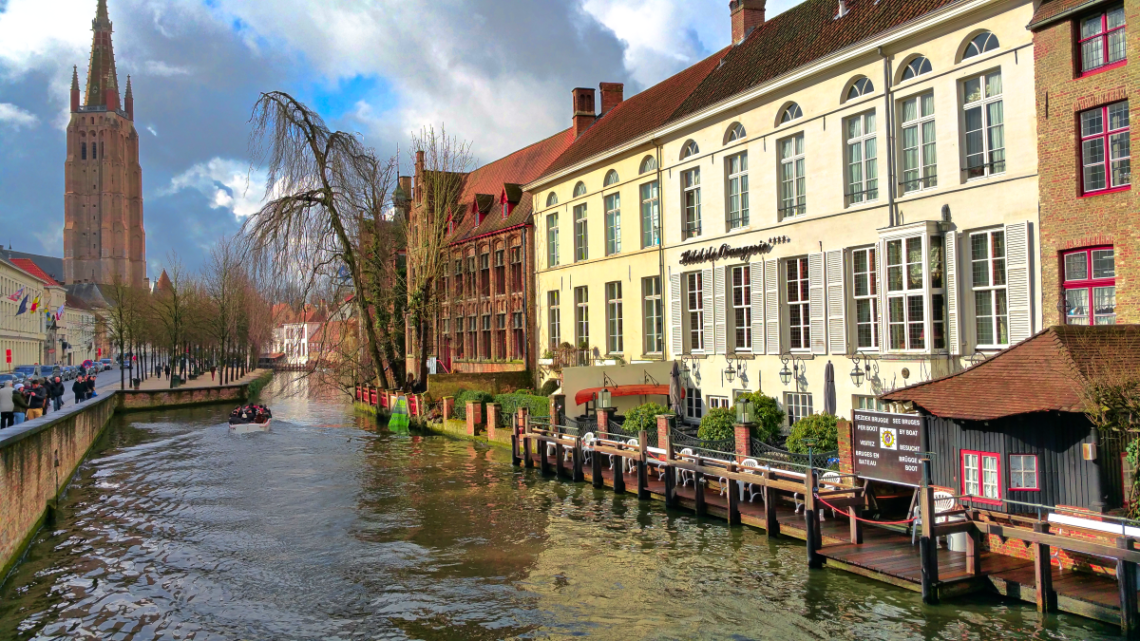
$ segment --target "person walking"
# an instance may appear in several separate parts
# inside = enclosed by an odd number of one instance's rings
[[[212,383],[215,379],[216,367],[215,365],[211,365],[210,369],[211,377],[211,378]]]
[[[50,385],[51,387],[51,391],[50,395],[54,411],[60,411],[64,404],[63,397],[65,392],[65,388],[61,378],[62,377],[56,376]]]
[[[35,379],[32,383],[28,397],[28,408],[26,412],[26,417],[29,421],[40,417],[44,415],[43,409],[46,402],[46,393],[43,388],[38,379]]]
[[[170,364],[167,364],[164,369],[164,373],[166,378],[169,379],[170,377],[171,369],[169,365]]]
[[[10,427],[14,425],[14,419],[15,407],[13,398],[16,392],[11,381],[7,381],[0,390],[0,430]]]
[[[85,400],[92,398],[96,396],[95,389],[95,384],[96,382],[95,377],[88,377],[85,387],[86,387]]]
[[[19,384],[15,386],[15,392],[13,396],[14,412],[14,424],[18,425],[24,422],[28,408],[28,401],[25,393],[23,384]]]
[[[75,402],[77,405],[86,400],[87,390],[87,377],[83,376],[78,376],[72,386],[72,390],[75,397]]]

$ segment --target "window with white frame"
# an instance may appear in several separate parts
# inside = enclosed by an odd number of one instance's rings
[[[1121,3],[1082,19],[1080,25],[1081,73],[1087,73],[1111,65],[1122,63],[1126,60],[1126,22],[1124,5]]]
[[[642,161],[639,168],[639,173],[642,174],[657,170],[657,162],[655,156],[646,156]]]
[[[735,351],[752,351],[752,341],[751,277],[749,264],[730,267],[731,279],[730,283],[731,291],[732,317],[734,341],[733,346]]]
[[[962,450],[962,488],[963,494],[972,497],[974,501],[985,503],[1000,504],[1000,481],[999,458],[996,453]]]
[[[682,205],[683,209],[682,240],[701,235],[701,209],[700,168],[692,168],[682,173]]]
[[[1128,101],[1122,101],[1082,112],[1080,116],[1081,136],[1082,188],[1084,194],[1130,187],[1130,139]]]
[[[584,182],[579,181],[575,186],[573,190],[573,196],[577,197],[583,196],[588,192]]]
[[[584,349],[589,347],[589,309],[588,290],[587,286],[575,287],[574,293],[575,299],[575,313],[576,347]]]
[[[1113,247],[1108,246],[1092,249],[1084,249],[1068,252],[1063,255],[1066,323],[1082,325],[1095,324],[1112,324],[1116,323],[1115,306],[1116,301],[1115,274],[1115,256]]]
[[[643,317],[644,323],[644,354],[659,354],[663,352],[663,307],[661,278],[657,276],[642,279],[642,284],[644,311]]]
[[[559,263],[559,244],[558,213],[551,213],[546,216],[547,234],[547,249],[548,267],[556,267]]]
[[[685,419],[691,422],[694,421],[699,422],[704,413],[704,406],[700,389],[693,387],[687,387],[685,391],[684,408]]]
[[[614,193],[605,197],[606,250],[606,255],[611,255],[621,252],[621,227],[620,194]]]
[[[799,105],[795,103],[791,103],[781,112],[780,123],[783,124],[801,118],[803,114]]]
[[[996,50],[1000,45],[998,39],[992,32],[984,31],[971,39],[962,56],[963,60],[971,58],[992,50]]]
[[[906,193],[937,186],[936,134],[933,93],[928,93],[902,101],[902,152],[903,170],[902,191]]]
[[[963,89],[963,108],[965,132],[966,178],[976,178],[1005,172],[1004,120],[1002,93],[1002,80],[1000,70],[964,80]]]
[[[558,201],[557,195],[553,192],[549,192],[546,202],[546,206],[549,207],[556,205]]]
[[[588,236],[587,213],[587,205],[583,203],[574,207],[573,211],[574,221],[574,236],[575,254],[574,258],[575,262],[583,261],[588,259]]]
[[[919,55],[910,60],[904,70],[902,80],[905,81],[930,72],[933,70],[930,62],[926,57]]]
[[[607,187],[617,184],[620,180],[619,176],[616,170],[611,169],[607,173],[604,178],[603,184]]]
[[[685,309],[688,326],[688,347],[690,352],[703,352],[705,348],[704,323],[703,272],[697,271],[685,274]]]
[[[684,145],[679,159],[684,160],[688,158],[699,154],[699,147],[695,141],[689,140]]]
[[[846,120],[847,180],[847,201],[849,205],[876,200],[878,196],[877,173],[877,153],[876,120],[875,112],[871,111],[850,118]]]
[[[729,157],[725,159],[727,179],[728,211],[728,229],[732,230],[748,226],[749,222],[748,156],[746,151]]]
[[[975,335],[977,347],[1003,347],[1009,345],[1005,241],[1004,230],[993,230],[970,234],[970,244],[972,289],[974,295]]]
[[[810,300],[808,266],[808,261],[806,257],[790,259],[784,262],[785,268],[786,300],[789,335],[789,348],[793,350],[805,350],[810,349]]]
[[[871,93],[874,91],[873,81],[866,77],[860,77],[853,82],[848,90],[846,98],[848,100],[855,99]]]
[[[623,340],[623,318],[622,285],[621,281],[614,281],[605,284],[607,327],[607,353],[614,354],[619,354],[624,351]]]
[[[710,409],[730,409],[731,406],[728,397],[724,396],[707,396],[707,404]]]
[[[660,206],[657,180],[640,186],[641,214],[641,247],[643,248],[660,245]]]
[[[802,133],[780,141],[780,204],[779,211],[781,219],[806,214],[806,183],[804,137]]]
[[[887,241],[888,332],[890,349],[908,351],[925,349],[926,347],[923,242],[922,236]]]
[[[1009,473],[1010,477],[1009,490],[1035,491],[1040,489],[1038,478],[1038,459],[1036,455],[1026,454],[1010,454],[1009,459]]]
[[[857,394],[852,396],[852,400],[853,408],[859,410],[864,410],[882,412],[890,412],[890,406],[876,397],[871,395],[859,395]]]
[[[878,307],[877,248],[872,247],[852,250],[851,254],[852,276],[852,295],[854,302],[855,316],[856,348],[862,350],[877,350],[879,346],[879,318],[880,313]]]
[[[553,351],[558,349],[561,344],[560,311],[560,290],[553,290],[548,292],[548,318],[549,348]]]
[[[746,137],[746,131],[742,124],[738,123],[733,123],[728,130],[727,133],[725,142],[726,144],[740,140]]]
[[[789,426],[793,425],[800,420],[813,414],[812,393],[804,393],[784,392],[784,399],[785,410]]]

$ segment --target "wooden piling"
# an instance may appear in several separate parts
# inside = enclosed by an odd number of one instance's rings
[[[1116,565],[1118,586],[1120,598],[1120,622],[1122,634],[1128,639],[1135,639],[1140,638],[1140,622],[1137,615],[1137,591],[1136,587],[1137,573],[1137,564],[1120,558]],[[1133,544],[1126,538],[1122,537],[1117,540],[1117,547],[1123,549],[1131,549]]]
[[[524,466],[528,469],[533,469],[534,465],[533,459],[531,455],[531,447],[532,441],[530,437],[531,431],[531,426],[529,421],[525,421],[523,429],[524,429],[523,444]]]
[[[672,464],[674,459],[673,450],[673,426],[675,419],[674,417],[666,417],[667,425],[665,448],[666,463],[665,484],[665,503],[667,508],[672,508],[676,507],[676,470]]]
[[[862,523],[858,520],[862,512],[861,508],[849,505],[848,510],[850,541],[853,544],[863,544],[863,534]]]
[[[565,456],[564,450],[561,442],[555,443],[555,478],[563,478],[563,463]]]
[[[1035,599],[1037,610],[1043,614],[1055,610],[1051,568],[1051,547],[1046,544],[1036,542],[1031,544],[1034,552],[1035,588]],[[1048,523],[1036,523],[1033,527],[1034,532],[1047,534],[1049,529]]]
[[[705,475],[697,470],[694,474],[694,490],[695,504],[694,511],[697,516],[703,516],[707,514],[707,510],[706,499],[704,490],[705,484]],[[702,465],[701,459],[698,456],[694,461],[698,467]]]
[[[824,560],[819,551],[821,540],[819,528],[819,518],[815,496],[817,485],[816,470],[810,467],[805,475],[804,502],[805,533],[807,553],[807,560],[809,568],[821,568]]]
[[[920,494],[921,533],[920,537],[921,589],[923,601],[929,605],[936,605],[939,601],[937,592],[938,576],[937,551],[934,544],[933,533],[935,515],[933,495],[933,489],[929,484],[931,465],[930,459],[923,459],[923,476]]]
[[[726,492],[728,499],[728,512],[727,519],[730,526],[741,525],[741,519],[739,507],[740,485],[735,481],[730,481]],[[739,472],[735,463],[729,463],[728,470],[732,473]]]
[[[591,457],[592,479],[592,484],[594,488],[604,488],[603,466],[602,455],[596,451],[593,452]]]
[[[539,452],[540,464],[540,471],[543,476],[548,476],[551,474],[548,459],[548,447],[546,442],[539,440],[541,441],[537,441],[536,446]]]
[[[780,526],[776,506],[776,492],[766,484],[761,489],[762,498],[765,508],[765,524],[766,536],[773,537],[779,536],[780,532]]]
[[[573,457],[572,463],[573,467],[572,473],[574,482],[580,482],[584,481],[583,462],[584,452],[582,446],[582,438],[578,435],[575,439],[575,443],[572,455]]]
[[[624,477],[624,466],[625,460],[619,456],[614,459],[613,482],[613,489],[616,494],[623,494],[626,490],[626,485]],[[618,449],[625,449],[621,446],[618,446]]]
[[[642,429],[639,433],[639,456],[637,464],[637,489],[639,499],[646,500],[650,498],[650,494],[648,486],[647,441],[647,431]]]

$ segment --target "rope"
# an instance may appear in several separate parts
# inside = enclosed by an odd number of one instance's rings
[[[848,515],[849,517],[865,523],[887,525],[895,525],[908,524],[913,522],[919,517],[913,517],[907,520],[895,521],[876,521],[856,516],[851,515],[844,510],[833,506],[816,494],[815,498],[829,508],[837,512],[842,512]]]

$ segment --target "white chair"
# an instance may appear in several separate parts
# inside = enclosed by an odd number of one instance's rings
[[[628,473],[632,473],[636,472],[636,467],[637,463],[636,459],[628,458],[623,458],[623,466],[628,468]],[[639,449],[639,443],[638,439],[629,439],[627,442],[627,446],[631,449]]]
[[[746,491],[749,495],[748,501],[752,502],[754,498],[760,492],[756,492],[752,483],[748,483],[740,482],[740,498],[742,502]],[[759,462],[753,458],[749,458],[741,461],[742,472],[746,474],[757,474],[754,470],[749,467],[760,467]]]
[[[841,477],[837,472],[829,471],[821,475],[818,482],[818,487],[826,487],[826,489],[838,489],[841,485]],[[795,503],[795,513],[799,514],[804,507],[803,495],[799,493],[793,493],[793,499]],[[826,520],[824,507],[819,507],[819,515],[821,520]],[[832,509],[834,518],[836,512]]]
[[[682,486],[687,486],[687,483],[691,480],[695,480],[695,474],[690,471],[679,468],[678,473]],[[683,448],[678,457],[691,463],[694,455],[694,451],[690,448]]]
[[[588,464],[592,463],[592,459],[593,451],[592,444],[595,439],[595,436],[593,432],[587,432],[582,436],[583,464]]]
[[[936,490],[933,494],[933,506],[935,514],[935,524],[966,520],[965,515],[956,515],[949,517],[938,516],[938,515],[957,509],[957,503],[952,494],[948,492],[940,490]],[[921,504],[917,502],[912,511],[912,517],[915,519],[912,526],[912,546],[915,542],[918,534],[922,527]],[[940,543],[936,538],[936,546],[940,548]]]
[[[658,460],[653,454],[647,454],[647,466],[651,468],[656,468],[658,476],[658,481],[662,481],[667,470],[668,469],[664,461]]]

